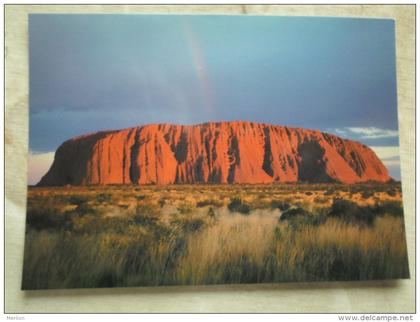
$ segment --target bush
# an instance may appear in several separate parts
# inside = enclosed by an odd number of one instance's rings
[[[325,197],[326,196],[333,195],[335,192],[332,190],[328,190],[324,192]]]
[[[291,207],[290,203],[282,201],[273,200],[271,203],[271,208],[274,209],[278,209],[282,211],[286,210]]]
[[[373,196],[373,192],[369,191],[363,191],[361,195],[363,197],[361,198],[368,199]]]
[[[49,230],[72,230],[72,222],[74,217],[80,217],[85,215],[88,211],[92,212],[91,207],[86,203],[82,203],[78,206],[74,208],[74,205],[66,209],[63,209],[64,206],[69,206],[67,196],[62,198],[48,197],[44,200],[32,201],[28,202],[28,205],[26,221],[29,228],[34,228],[38,230],[48,229]],[[64,201],[67,203],[62,203]]]
[[[385,202],[381,202],[377,203],[373,209],[374,212],[378,215],[386,215],[386,214],[390,215],[394,217],[401,218],[403,217],[403,207],[401,202],[391,201],[387,201]]]
[[[231,200],[231,201],[228,205],[228,209],[232,212],[238,212],[244,214],[249,214],[251,209],[250,210],[250,206],[244,202],[239,198],[235,198]]]
[[[111,194],[106,193],[102,193],[98,195],[97,200],[99,202],[109,202],[113,199],[112,198]]]
[[[221,206],[223,203],[220,201],[209,199],[205,200],[199,201],[196,203],[196,207],[201,208],[201,207],[212,206]]]
[[[74,210],[69,212],[75,215],[79,215],[81,216],[91,213],[89,214],[93,214],[95,213],[95,209],[90,206],[86,203],[84,203],[80,205]]]
[[[69,203],[80,206],[82,204],[88,201],[89,200],[88,197],[84,196],[77,195],[73,195],[68,199]]]
[[[308,216],[308,212],[302,208],[300,207],[292,207],[282,213],[279,220],[281,221],[293,219],[300,216]]]
[[[364,223],[372,226],[374,220],[376,216],[375,212],[369,207],[364,207],[360,206],[356,203],[348,200],[342,199],[335,199],[328,215],[329,216],[338,218],[348,223]]]
[[[27,225],[38,230],[45,229],[50,229],[59,227],[63,225],[63,216],[58,213],[57,209],[39,208],[41,209],[34,209],[28,210],[26,220]]]
[[[397,195],[397,192],[394,190],[387,190],[386,192],[389,196],[393,197]]]
[[[339,218],[349,223],[362,223],[372,225],[376,217],[380,216],[389,215],[398,218],[403,218],[403,208],[401,202],[388,201],[384,202],[379,202],[374,206],[360,206],[355,203],[351,201],[345,200],[341,200],[335,199],[328,216]]]
[[[325,223],[326,219],[326,215],[321,213],[316,215],[308,212],[300,207],[292,207],[287,210],[283,212],[279,219],[279,222],[283,222],[287,221],[292,228],[297,229],[304,227],[311,226],[318,226]]]

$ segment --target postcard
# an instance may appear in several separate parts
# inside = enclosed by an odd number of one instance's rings
[[[400,171],[396,74],[395,27],[394,20],[319,17],[119,14],[29,14],[30,110],[28,191],[22,290],[42,289],[329,281],[353,281],[409,278]]]

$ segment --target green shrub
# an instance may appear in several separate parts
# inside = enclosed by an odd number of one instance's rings
[[[393,197],[397,195],[397,192],[394,190],[387,190],[386,192],[388,195]]]
[[[71,211],[70,212],[76,215],[80,215],[82,216],[88,214],[95,214],[95,209],[91,206],[86,203],[82,203],[84,204],[80,204],[75,210]]]
[[[308,216],[308,212],[302,208],[300,207],[294,207],[296,206],[292,207],[283,212],[279,219],[280,221],[289,220],[293,219],[297,217]]]
[[[58,209],[49,208],[51,209],[45,208],[40,208],[38,209],[32,209],[28,210],[26,220],[27,225],[38,230],[45,229],[50,229],[57,228],[63,225],[64,221],[63,215],[59,214]]]
[[[362,223],[372,225],[376,216],[375,210],[374,212],[371,207],[364,207],[360,206],[356,203],[348,200],[342,199],[335,199],[332,206],[328,216],[338,218],[348,223]]]
[[[283,201],[273,200],[271,203],[271,208],[274,209],[278,209],[282,211],[286,210],[291,207],[290,203]]]
[[[361,198],[368,199],[373,196],[374,193],[371,191],[363,191],[361,195],[363,197]]]
[[[112,195],[108,193],[102,193],[98,195],[96,200],[99,202],[110,202],[112,199]]]
[[[199,201],[196,203],[196,207],[201,208],[201,207],[212,206],[222,206],[223,204],[223,202],[211,199],[207,199],[205,200]]]
[[[76,205],[78,205],[78,206],[90,200],[89,199],[87,196],[76,195],[72,195],[68,200],[69,203]]]
[[[312,214],[300,207],[296,207],[294,206],[283,212],[279,219],[279,222],[287,222],[290,227],[294,229],[299,229],[304,228],[310,226],[317,226],[321,225],[325,223],[327,218],[325,214],[321,212],[317,214]]]
[[[250,210],[250,206],[244,202],[239,198],[233,198],[229,204],[228,205],[228,209],[232,212],[238,212],[244,214],[249,214],[251,209]]]
[[[401,202],[393,201],[387,201],[383,202],[378,202],[373,208],[373,210],[376,214],[381,215],[385,215],[387,214],[396,217],[402,218],[403,216],[403,207]]]

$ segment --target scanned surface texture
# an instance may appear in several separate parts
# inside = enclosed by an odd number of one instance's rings
[[[7,5],[6,10],[6,118],[5,145],[6,163],[6,211],[5,215],[6,247],[5,273],[6,277],[6,313],[43,312],[350,312],[408,312],[415,312],[415,272],[415,229],[414,220],[415,148],[414,131],[415,127],[414,64],[414,30],[415,6],[403,5],[391,6],[381,5],[318,6],[314,5],[300,6],[233,5],[219,6],[76,6]],[[398,104],[400,135],[400,152],[402,164],[402,179],[407,239],[411,279],[407,280],[380,282],[369,282],[242,285],[116,289],[41,291],[21,292],[21,283],[25,220],[28,142],[28,54],[27,13],[52,13],[183,13],[289,15],[344,16],[379,18],[391,18],[396,20]]]

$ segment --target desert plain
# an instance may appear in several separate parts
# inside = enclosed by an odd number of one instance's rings
[[[142,286],[241,283],[258,283],[385,279],[409,277],[400,182],[385,183],[341,184],[233,184],[133,185],[28,187],[27,221],[22,290],[65,288]]]

